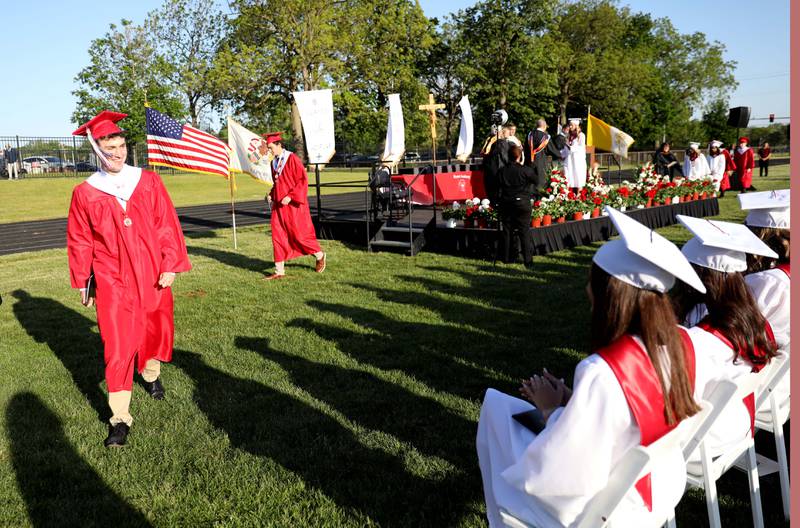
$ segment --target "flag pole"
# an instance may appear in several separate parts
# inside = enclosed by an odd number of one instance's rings
[[[237,228],[236,224],[235,205],[235,172],[229,170],[229,187],[231,203],[231,207],[232,223],[233,233],[234,249],[238,251]],[[230,113],[227,117],[228,125],[230,131]],[[230,148],[229,151],[230,154]]]
[[[235,209],[234,189],[234,185],[235,173],[230,172],[229,176],[231,204],[232,223],[233,231],[234,249],[238,251],[237,232]]]

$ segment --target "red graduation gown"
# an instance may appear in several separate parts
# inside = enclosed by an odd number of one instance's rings
[[[173,298],[170,288],[160,288],[157,283],[161,272],[184,272],[191,268],[176,211],[158,174],[143,170],[141,177],[127,204],[127,211],[122,208],[116,197],[101,191],[84,182],[74,188],[68,219],[67,243],[72,288],[84,288],[91,273],[95,275],[98,325],[104,345],[105,375],[109,392],[132,389],[134,362],[140,373],[149,359],[156,359],[163,362],[171,360],[174,335]]]
[[[295,153],[289,153],[285,164],[280,174],[275,174],[275,183],[270,193],[272,200],[272,209],[271,222],[273,249],[275,262],[280,262],[322,251],[316,237],[307,201],[308,187],[308,180],[306,172],[301,161]],[[291,202],[285,206],[279,202],[287,196],[291,197]]]
[[[742,153],[736,148],[733,155],[739,182],[744,190],[750,188],[752,181],[752,171],[755,165],[754,158],[753,149],[749,148]]]

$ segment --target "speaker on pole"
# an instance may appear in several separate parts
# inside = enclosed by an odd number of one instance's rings
[[[745,128],[748,126],[750,117],[750,107],[736,107],[730,109],[727,124],[732,127],[741,128]]]

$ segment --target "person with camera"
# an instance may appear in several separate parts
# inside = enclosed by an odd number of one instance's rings
[[[498,205],[498,174],[509,162],[509,148],[513,145],[508,139],[508,131],[502,127],[508,121],[508,114],[503,110],[498,110],[492,114],[491,118],[493,135],[487,138],[481,151],[483,158],[483,162],[482,166],[484,178],[484,187],[486,192],[486,196],[490,201],[493,206]]]
[[[510,255],[511,246],[515,236],[519,238],[522,248],[524,265],[528,268],[532,268],[532,244],[528,233],[531,219],[531,204],[532,186],[537,185],[537,175],[533,168],[523,164],[523,149],[519,146],[513,145],[508,149],[512,161],[498,173],[499,210],[503,226],[504,248],[504,262],[511,262]],[[538,188],[534,192],[538,197]]]

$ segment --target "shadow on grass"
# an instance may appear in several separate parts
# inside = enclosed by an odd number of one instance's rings
[[[11,398],[6,411],[6,423],[10,444],[10,455],[20,492],[26,504],[31,524],[36,527],[69,526],[101,526],[130,527],[151,526],[144,516],[104,483],[102,478],[86,463],[70,444],[64,433],[60,420],[36,395],[29,393],[18,393]]]
[[[103,347],[101,337],[93,331],[96,322],[57,301],[48,298],[32,296],[24,290],[16,290],[11,295],[18,300],[13,306],[15,316],[25,330],[36,342],[46,344],[69,372],[74,382],[97,414],[99,419],[104,422],[110,417],[106,395],[99,385],[104,379],[102,353]]]
[[[267,360],[276,362],[289,373],[292,382],[315,398],[328,404],[353,421],[371,429],[388,433],[412,445],[422,453],[448,460],[468,472],[472,470],[475,456],[473,448],[467,453],[457,453],[453,448],[452,439],[472,437],[475,433],[475,424],[449,410],[434,400],[417,395],[398,385],[381,379],[372,374],[335,365],[316,362],[297,355],[270,349],[267,338],[237,337],[235,343],[238,348],[256,352]]]
[[[251,257],[238,253],[210,248],[194,246],[190,246],[187,248],[189,255],[197,255],[207,257],[229,266],[260,273],[264,273],[270,268],[274,266],[275,263]]]
[[[410,474],[406,469],[402,458],[365,445],[352,432],[330,416],[295,397],[258,382],[233,376],[206,363],[197,353],[175,350],[174,363],[194,381],[194,401],[212,424],[227,434],[233,447],[274,461],[295,474],[309,486],[315,488],[344,508],[350,508],[362,512],[381,525],[415,526],[426,525],[455,526],[464,506],[460,496],[451,493],[463,476],[434,481]],[[265,343],[245,343],[263,349]]]

